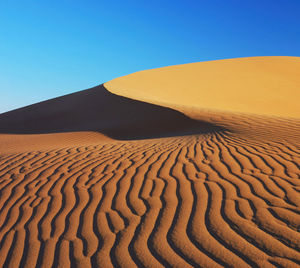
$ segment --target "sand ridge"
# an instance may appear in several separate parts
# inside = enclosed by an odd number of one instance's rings
[[[225,267],[300,267],[300,169],[300,120],[294,116],[270,116],[272,109],[263,108],[270,114],[237,113],[211,108],[207,110],[201,108],[201,103],[193,104],[182,113],[157,90],[153,89],[153,100],[148,102],[139,95],[134,100],[132,90],[126,83],[113,89],[105,84],[97,87],[26,107],[0,115],[0,267]],[[135,81],[143,88],[148,79]],[[191,95],[185,101],[196,93],[191,87]],[[172,90],[165,85],[166,93]]]
[[[191,107],[218,111],[275,116],[279,116],[299,118],[300,114],[299,102],[300,94],[299,86],[300,82],[300,57],[253,57],[249,58],[242,58],[221,60],[202,62],[171,66],[138,72],[125,76],[117,78],[105,83],[105,87],[110,91],[115,94],[144,101],[163,105],[169,107],[185,107],[188,111]]]

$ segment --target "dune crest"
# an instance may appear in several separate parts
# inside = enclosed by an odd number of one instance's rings
[[[96,87],[22,108],[0,115],[0,267],[208,267],[295,267],[300,265],[300,136],[300,122],[294,99],[300,84],[297,76],[299,59],[290,57],[278,58],[237,59],[170,67],[142,72],[117,79]],[[252,110],[257,94],[262,94],[265,85],[265,96],[272,105],[268,108],[263,100]],[[241,84],[248,91],[254,86],[261,86],[253,92],[235,94]],[[285,100],[291,105],[284,110]],[[277,100],[275,94],[281,94]]]
[[[108,90],[115,94],[148,102],[159,104],[170,107],[195,108],[250,114],[299,118],[300,116],[299,100],[300,96],[299,86],[300,82],[300,57],[251,57],[203,62],[172,66],[138,72],[122,77],[117,78],[106,83],[104,85]]]

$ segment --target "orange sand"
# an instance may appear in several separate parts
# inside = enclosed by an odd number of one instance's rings
[[[194,107],[205,109],[234,112],[239,113],[247,113],[263,115],[292,117],[299,118],[300,114],[299,102],[300,96],[300,57],[252,57],[204,62],[173,66],[143,71],[124,76],[105,83],[105,87],[112,92],[119,95],[153,103],[167,105],[168,107],[185,106],[188,110]]]
[[[202,267],[294,267],[300,264],[300,194],[299,164],[300,126],[299,113],[300,59],[291,57],[259,57],[189,64],[150,70],[115,79],[97,87],[43,102],[0,115],[0,267]]]

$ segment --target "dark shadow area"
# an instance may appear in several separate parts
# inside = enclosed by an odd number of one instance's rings
[[[0,133],[11,134],[40,134],[65,132],[96,131],[118,140],[126,140],[143,139],[198,134],[211,132],[225,129],[209,123],[194,120],[175,110],[168,108],[123,97],[113,94],[106,90],[102,84],[93,88],[60,97],[35,104],[11,111],[6,113],[0,114]]]

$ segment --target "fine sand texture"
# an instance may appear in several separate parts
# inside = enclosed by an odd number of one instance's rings
[[[300,267],[300,111],[298,103],[300,96],[300,57],[256,57],[179,65],[145,71],[118,78],[96,87],[0,114],[0,267],[256,267]]]

